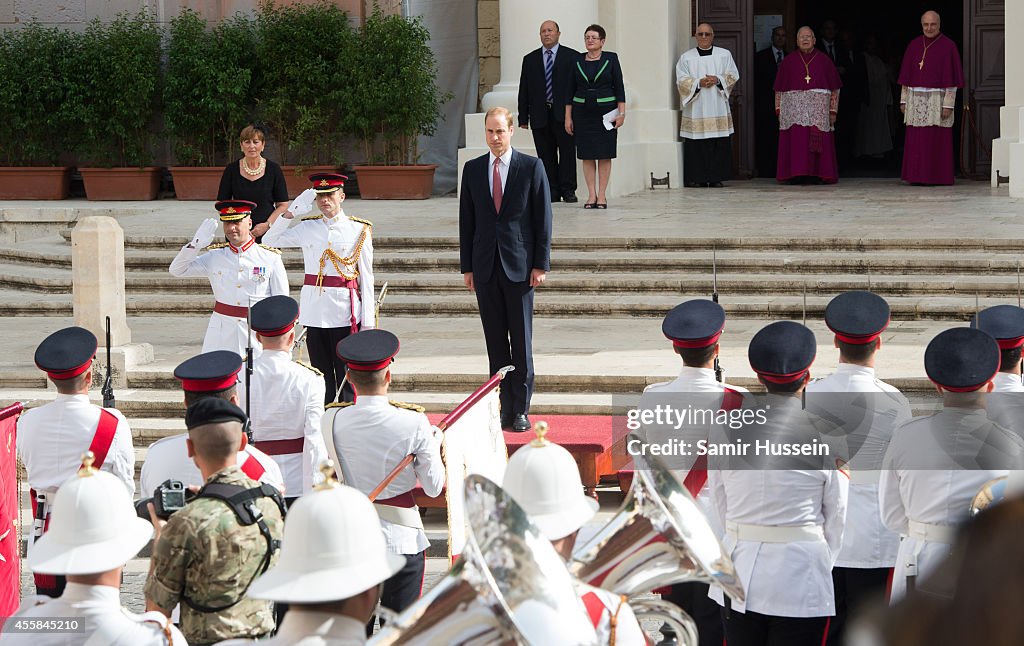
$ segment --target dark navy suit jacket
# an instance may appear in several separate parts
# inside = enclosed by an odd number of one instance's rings
[[[473,272],[475,282],[486,282],[491,280],[495,261],[494,254],[498,253],[506,275],[512,282],[526,282],[533,268],[549,271],[552,228],[552,216],[549,188],[544,167],[539,159],[513,150],[503,195],[500,213],[496,213],[490,190],[491,178],[487,154],[467,162],[463,172],[459,216],[461,273]]]

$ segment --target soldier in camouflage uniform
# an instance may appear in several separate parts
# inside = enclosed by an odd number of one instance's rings
[[[257,523],[243,527],[232,508],[222,500],[204,497],[198,497],[164,523],[154,521],[158,527],[151,560],[151,570],[145,586],[147,610],[157,610],[169,615],[175,605],[181,602],[181,628],[190,644],[208,644],[235,637],[255,638],[269,634],[276,627],[270,602],[246,598],[245,594],[250,582],[276,561],[278,546],[283,529],[283,518],[278,504],[270,498],[257,497],[255,501],[272,541],[272,549]],[[244,413],[235,405],[220,399],[204,399],[192,405],[185,416],[189,430],[188,449],[203,475],[207,489],[214,483],[236,485],[249,489],[260,486],[236,466],[236,453],[243,444]]]

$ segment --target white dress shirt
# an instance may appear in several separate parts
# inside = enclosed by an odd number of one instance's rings
[[[808,384],[806,402],[808,410],[816,411],[819,406],[847,424],[843,429],[843,435],[830,445],[838,448],[838,457],[847,460],[851,473],[846,529],[841,550],[835,566],[849,568],[890,568],[895,564],[899,542],[899,534],[886,528],[881,519],[878,494],[879,468],[892,437],[894,429],[911,418],[910,403],[897,389],[877,379],[873,368],[840,362],[834,374]],[[841,393],[877,393],[857,402]],[[865,404],[871,409],[868,416],[858,404]],[[845,410],[846,405],[856,406],[857,410]],[[826,393],[840,393],[831,397]]]
[[[288,295],[289,291],[287,276],[280,254],[252,241],[252,243],[238,250],[230,245],[216,246],[203,253],[198,249],[187,245],[182,248],[171,263],[169,271],[174,277],[208,277],[216,301],[232,306],[249,307],[265,297],[275,295]],[[245,356],[247,344],[247,322],[245,317],[236,317],[212,312],[205,337],[202,351],[229,350]],[[253,335],[251,342],[254,348],[260,348]]]
[[[219,642],[218,646],[242,646],[248,644],[257,644],[261,646],[361,646],[366,643],[365,624],[347,616],[307,610],[293,605],[283,619],[275,637],[265,640],[255,640],[235,639]]]
[[[1024,392],[1024,384],[1022,381],[1021,375],[1003,372],[998,372],[995,376],[993,380],[994,387],[993,392],[1000,393]]]
[[[502,160],[498,168],[502,190],[502,194],[504,194],[508,176],[513,149],[510,147],[500,158],[496,158],[493,153],[488,153],[488,161],[487,178],[490,194],[493,199],[493,180],[494,164],[496,159]]]
[[[745,602],[732,601],[732,611],[751,611],[771,616],[800,617],[830,616],[835,614],[834,592],[831,571],[842,544],[848,494],[848,477],[831,466],[831,459],[823,456],[821,469],[790,470],[776,469],[727,469],[729,458],[709,458],[709,491],[720,525],[728,527],[734,523],[773,527],[816,526],[821,528],[819,538],[789,542],[765,542],[737,538],[731,533],[726,534],[722,544],[730,554],[746,594]],[[808,441],[823,422],[800,408],[800,399],[796,397],[774,397],[768,403],[771,407],[767,423],[758,427],[768,438],[776,427],[787,435],[797,429],[808,429]],[[725,606],[722,590],[712,586],[708,596]]]
[[[30,487],[39,492],[51,493],[78,472],[84,454],[92,443],[100,416],[100,407],[90,403],[88,395],[66,395],[58,394],[54,401],[27,411],[17,421],[17,449],[25,465]],[[134,453],[131,430],[123,415],[115,409],[107,409],[118,421],[114,437],[101,469],[118,477],[125,485],[129,494],[134,496]]]
[[[255,361],[251,378],[250,413],[254,442],[303,438],[304,445],[301,453],[269,456],[280,466],[289,496],[298,496],[310,492],[315,482],[320,480],[319,465],[328,458],[320,427],[324,409],[325,386],[323,376],[316,371],[293,361],[289,352],[277,350],[265,350]],[[239,398],[245,400],[245,383],[239,383]]]
[[[141,469],[140,480],[140,498],[152,497],[155,488],[168,479],[178,480],[187,485],[203,486],[205,482],[193,459],[188,456],[186,444],[187,432],[158,440],[150,445]],[[252,455],[266,470],[259,480],[274,485],[283,495],[287,492],[280,467],[272,458],[253,446],[248,445],[238,453],[237,464],[239,468]]]
[[[969,509],[972,499],[989,480],[1009,474],[1005,469],[983,469],[971,464],[970,459],[982,452],[994,436],[1014,438],[1011,434],[989,420],[984,409],[971,409],[947,407],[933,415],[915,418],[896,429],[885,458],[879,488],[881,514],[885,525],[892,530],[903,534],[894,573],[890,599],[894,604],[906,594],[908,565],[917,554],[917,584],[938,568],[951,553],[951,545],[946,542],[923,540],[909,535],[911,522],[945,526],[952,532],[969,517]],[[927,466],[946,467],[931,469],[922,468]]]
[[[431,425],[425,414],[391,405],[387,396],[373,396],[361,395],[354,404],[340,409],[335,418],[333,429],[334,444],[348,485],[368,495],[406,455],[415,455],[412,469],[406,468],[380,495],[377,500],[384,500],[414,490],[418,480],[427,496],[439,496],[445,482],[445,472],[440,453],[441,433]],[[382,519],[381,523],[389,550],[394,553],[407,555],[416,554],[426,549],[429,543],[423,530],[395,524]]]
[[[348,217],[342,211],[330,220],[321,216],[296,222],[279,216],[263,238],[267,244],[287,248],[302,248],[305,274],[316,276],[321,272],[321,259],[328,246],[340,257],[348,257],[353,251],[365,229],[365,238],[356,264],[359,285],[356,316],[360,329],[375,328],[375,309],[372,232],[370,226]],[[351,323],[351,301],[349,288],[305,286],[301,289],[299,322],[304,326],[323,328],[348,327]],[[330,260],[325,260],[322,270],[324,276],[340,276]],[[342,268],[348,273],[350,268]]]
[[[154,611],[139,615],[133,614],[120,605],[119,590],[111,586],[82,584],[69,582],[62,596],[56,599],[39,596],[27,598],[16,615],[7,620],[7,627],[15,620],[77,619],[84,623],[84,632],[55,632],[37,631],[21,633],[3,632],[0,636],[0,644],[7,646],[76,646],[81,644],[111,646],[168,646],[165,630],[169,630],[175,646],[187,646],[187,641],[180,631],[161,613]]]

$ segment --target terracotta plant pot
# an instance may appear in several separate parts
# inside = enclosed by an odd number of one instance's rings
[[[437,165],[432,164],[394,166],[358,165],[355,168],[358,178],[361,199],[428,199],[432,193],[433,178]]]
[[[216,200],[221,178],[224,171],[224,167],[170,167],[171,171],[177,200]]]
[[[330,165],[308,166],[288,165],[282,167],[288,192],[289,198],[293,199],[305,190],[311,187],[308,176],[314,173],[323,172],[339,172],[337,166]]]
[[[66,199],[69,195],[71,167],[0,167],[0,199],[10,199],[57,200]]]
[[[120,200],[155,200],[158,193],[163,169],[158,167],[133,168],[80,168],[88,200],[95,201]]]

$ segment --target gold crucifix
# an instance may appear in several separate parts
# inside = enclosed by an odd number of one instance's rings
[[[808,75],[805,75],[804,79],[806,84],[809,84],[811,77],[808,73]]]

